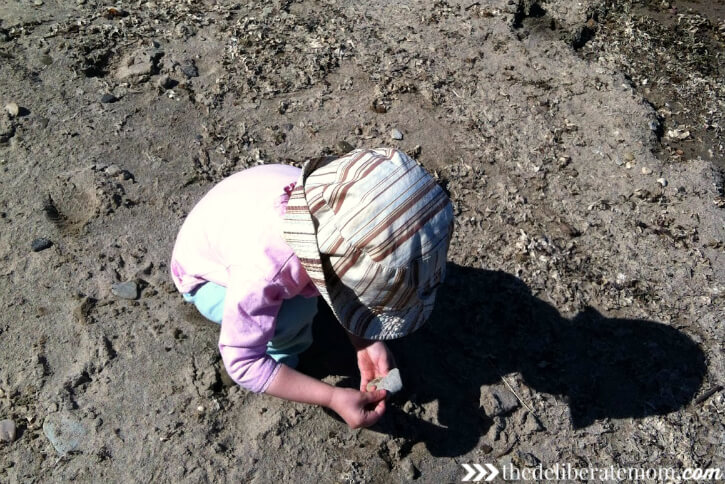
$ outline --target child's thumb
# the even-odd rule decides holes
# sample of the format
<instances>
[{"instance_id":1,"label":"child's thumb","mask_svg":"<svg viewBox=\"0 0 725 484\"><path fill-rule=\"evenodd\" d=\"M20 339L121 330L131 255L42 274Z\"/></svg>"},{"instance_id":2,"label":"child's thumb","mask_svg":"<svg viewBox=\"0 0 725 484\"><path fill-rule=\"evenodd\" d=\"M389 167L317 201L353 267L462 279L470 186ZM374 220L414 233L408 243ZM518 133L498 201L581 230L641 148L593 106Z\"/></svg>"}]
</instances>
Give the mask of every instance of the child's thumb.
<instances>
[{"instance_id":1,"label":"child's thumb","mask_svg":"<svg viewBox=\"0 0 725 484\"><path fill-rule=\"evenodd\" d=\"M386 395L386 390L373 390L375 391L363 392L363 395L367 403L373 403L385 399Z\"/></svg>"}]
</instances>

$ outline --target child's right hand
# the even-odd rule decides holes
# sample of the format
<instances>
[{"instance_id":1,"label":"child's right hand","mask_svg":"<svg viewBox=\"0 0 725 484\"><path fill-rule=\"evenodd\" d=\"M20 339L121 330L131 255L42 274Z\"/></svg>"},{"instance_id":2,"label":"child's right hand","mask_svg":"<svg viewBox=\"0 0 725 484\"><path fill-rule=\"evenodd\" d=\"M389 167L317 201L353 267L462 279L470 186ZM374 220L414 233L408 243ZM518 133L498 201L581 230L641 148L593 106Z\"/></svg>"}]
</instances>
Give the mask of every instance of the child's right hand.
<instances>
[{"instance_id":1,"label":"child's right hand","mask_svg":"<svg viewBox=\"0 0 725 484\"><path fill-rule=\"evenodd\" d=\"M385 402L386 390L377 390L370 392L363 392L347 388L335 388L332 397L330 404L330 408L343 418L348 425L354 429L362 427L368 427L374 424L381 418L385 411Z\"/></svg>"}]
</instances>

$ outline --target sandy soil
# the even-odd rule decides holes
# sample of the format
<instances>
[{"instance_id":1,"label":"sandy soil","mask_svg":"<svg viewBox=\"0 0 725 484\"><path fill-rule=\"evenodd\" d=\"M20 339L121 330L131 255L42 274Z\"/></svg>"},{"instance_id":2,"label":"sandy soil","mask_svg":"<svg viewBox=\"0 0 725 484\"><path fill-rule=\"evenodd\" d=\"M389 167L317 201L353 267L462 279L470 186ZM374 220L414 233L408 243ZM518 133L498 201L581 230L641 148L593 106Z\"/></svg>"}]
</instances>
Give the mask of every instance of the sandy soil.
<instances>
[{"instance_id":1,"label":"sandy soil","mask_svg":"<svg viewBox=\"0 0 725 484\"><path fill-rule=\"evenodd\" d=\"M725 247L722 122L722 10L691 11L699 2L635 2L634 10L612 1L521 0L358 2L307 1L235 2L224 0L135 2L8 0L0 3L0 105L8 107L0 115L0 419L12 419L16 434L0 444L0 481L282 482L458 482L466 473L460 464L614 466L723 467ZM447 282L430 323L415 335L392 343L406 387L377 427L352 431L327 411L246 392L229 381L216 350L217 329L184 304L170 281L167 264L176 232L189 209L215 182L240 169L262 163L300 163L310 156L392 144L406 150L437 176L454 201L457 219ZM302 369L333 384L356 386L354 356L340 329L323 307L315 329L317 344L303 356ZM670 43L657 44L657 27L646 18L683 25ZM119 297L122 282L135 282L136 299ZM405 135L399 142L390 138L393 127ZM681 52L680 64L665 58Z\"/></svg>"}]
</instances>

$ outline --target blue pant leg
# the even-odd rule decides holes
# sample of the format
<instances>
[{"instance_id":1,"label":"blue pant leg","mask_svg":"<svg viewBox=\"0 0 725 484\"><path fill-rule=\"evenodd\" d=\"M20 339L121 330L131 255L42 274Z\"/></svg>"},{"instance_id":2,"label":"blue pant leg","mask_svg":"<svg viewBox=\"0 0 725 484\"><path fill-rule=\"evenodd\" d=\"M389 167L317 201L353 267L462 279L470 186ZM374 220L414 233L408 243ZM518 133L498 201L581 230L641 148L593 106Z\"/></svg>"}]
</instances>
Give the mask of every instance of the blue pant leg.
<instances>
[{"instance_id":1,"label":"blue pant leg","mask_svg":"<svg viewBox=\"0 0 725 484\"><path fill-rule=\"evenodd\" d=\"M226 288L212 282L207 282L189 293L184 293L183 296L186 301L193 303L201 314L210 321L221 324L226 296Z\"/></svg>"},{"instance_id":2,"label":"blue pant leg","mask_svg":"<svg viewBox=\"0 0 725 484\"><path fill-rule=\"evenodd\" d=\"M274 336L267 346L267 354L277 361L296 368L299 360L298 355L307 349L312 343L312 323L317 312L317 298L306 298L299 296L284 301L278 314Z\"/></svg>"}]
</instances>

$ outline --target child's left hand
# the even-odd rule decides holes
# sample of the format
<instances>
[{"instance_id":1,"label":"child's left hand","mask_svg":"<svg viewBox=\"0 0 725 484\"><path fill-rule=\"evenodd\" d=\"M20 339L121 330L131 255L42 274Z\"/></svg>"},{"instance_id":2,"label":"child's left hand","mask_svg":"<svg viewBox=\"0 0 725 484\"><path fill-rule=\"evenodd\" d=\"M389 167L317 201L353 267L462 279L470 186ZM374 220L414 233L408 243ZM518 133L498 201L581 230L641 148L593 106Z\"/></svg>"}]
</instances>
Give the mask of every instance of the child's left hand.
<instances>
[{"instance_id":1,"label":"child's left hand","mask_svg":"<svg viewBox=\"0 0 725 484\"><path fill-rule=\"evenodd\" d=\"M357 348L357 359L361 377L360 391L365 392L367 384L372 380L379 377L384 377L390 370L396 366L394 358L388 347L381 341L376 341L366 346Z\"/></svg>"}]
</instances>

